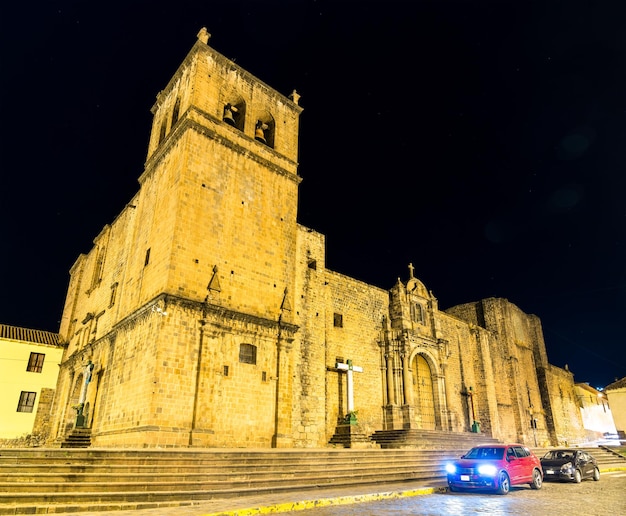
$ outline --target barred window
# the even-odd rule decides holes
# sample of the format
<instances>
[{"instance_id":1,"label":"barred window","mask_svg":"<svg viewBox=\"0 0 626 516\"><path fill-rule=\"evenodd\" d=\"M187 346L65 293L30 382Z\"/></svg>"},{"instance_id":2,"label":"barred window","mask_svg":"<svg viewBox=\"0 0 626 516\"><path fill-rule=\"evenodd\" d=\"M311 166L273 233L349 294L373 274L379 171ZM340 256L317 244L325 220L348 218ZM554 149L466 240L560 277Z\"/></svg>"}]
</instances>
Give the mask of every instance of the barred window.
<instances>
[{"instance_id":1,"label":"barred window","mask_svg":"<svg viewBox=\"0 0 626 516\"><path fill-rule=\"evenodd\" d=\"M241 363L256 364L257 349L256 346L249 344L240 344L239 360Z\"/></svg>"},{"instance_id":2,"label":"barred window","mask_svg":"<svg viewBox=\"0 0 626 516\"><path fill-rule=\"evenodd\" d=\"M35 402L36 396L36 392L22 391L20 397L17 408L17 412L23 412L32 413L34 409Z\"/></svg>"},{"instance_id":3,"label":"barred window","mask_svg":"<svg viewBox=\"0 0 626 516\"><path fill-rule=\"evenodd\" d=\"M41 373L44 364L45 354L32 352L31 351L26 371L30 372L34 372Z\"/></svg>"},{"instance_id":4,"label":"barred window","mask_svg":"<svg viewBox=\"0 0 626 516\"><path fill-rule=\"evenodd\" d=\"M333 318L334 327L343 327L343 318L342 314L338 313L334 313Z\"/></svg>"}]
</instances>

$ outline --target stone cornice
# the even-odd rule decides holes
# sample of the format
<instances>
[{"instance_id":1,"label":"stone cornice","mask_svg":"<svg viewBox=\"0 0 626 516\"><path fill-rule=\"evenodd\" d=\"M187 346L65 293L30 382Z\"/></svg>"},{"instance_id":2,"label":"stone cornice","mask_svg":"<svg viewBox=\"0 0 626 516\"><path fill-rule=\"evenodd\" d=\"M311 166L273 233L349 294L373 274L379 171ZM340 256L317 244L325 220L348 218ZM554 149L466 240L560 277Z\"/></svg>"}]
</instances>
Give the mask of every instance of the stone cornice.
<instances>
[{"instance_id":1,"label":"stone cornice","mask_svg":"<svg viewBox=\"0 0 626 516\"><path fill-rule=\"evenodd\" d=\"M153 307L160 303L165 307L164 311L168 310L173 306L196 311L201 315L204 324L209 324L223 331L234 331L256 333L261 327L269 335L275 336L280 334L285 339L293 338L300 327L296 325L237 311L213 304L166 294L161 294L113 326L112 332L116 332L144 321L153 313ZM98 340L104 340L105 336ZM229 321L228 325L225 321Z\"/></svg>"}]
</instances>

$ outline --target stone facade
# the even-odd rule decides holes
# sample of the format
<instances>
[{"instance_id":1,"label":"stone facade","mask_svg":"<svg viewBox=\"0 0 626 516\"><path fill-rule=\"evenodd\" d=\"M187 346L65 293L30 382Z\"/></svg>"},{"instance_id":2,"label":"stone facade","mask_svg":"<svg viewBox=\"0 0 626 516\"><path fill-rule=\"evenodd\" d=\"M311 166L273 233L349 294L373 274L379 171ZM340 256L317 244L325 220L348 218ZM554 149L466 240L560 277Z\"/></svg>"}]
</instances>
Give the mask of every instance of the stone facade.
<instances>
[{"instance_id":1,"label":"stone facade","mask_svg":"<svg viewBox=\"0 0 626 516\"><path fill-rule=\"evenodd\" d=\"M325 237L297 223L298 187L297 161L299 108L297 92L286 98L208 46L205 29L156 102L145 170L139 178L140 189L114 221L102 229L89 253L79 256L72 270L59 333L67 344L55 397L52 438L59 440L76 425L75 407L84 396L84 425L92 430L92 444L99 446L310 447L324 447L347 416L352 401L359 432L368 435L380 430L421 428L457 432L482 431L502 439L534 444L555 441L564 430L577 435L576 423L560 423L559 417L581 417L568 411L569 399L554 398L556 385L573 386L571 374L549 365L539 319L503 299L490 299L441 311L433 294L409 271L408 278L386 291L325 268ZM88 360L95 364L89 384L85 382Z\"/></svg>"}]
</instances>

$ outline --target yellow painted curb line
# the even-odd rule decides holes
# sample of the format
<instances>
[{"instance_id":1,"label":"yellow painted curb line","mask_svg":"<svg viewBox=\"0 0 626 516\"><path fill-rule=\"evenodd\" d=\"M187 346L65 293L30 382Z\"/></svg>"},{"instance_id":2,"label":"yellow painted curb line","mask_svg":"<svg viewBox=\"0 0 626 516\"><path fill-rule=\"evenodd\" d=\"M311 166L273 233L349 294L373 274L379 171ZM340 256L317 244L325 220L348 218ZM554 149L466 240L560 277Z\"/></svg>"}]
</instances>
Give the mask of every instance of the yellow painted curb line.
<instances>
[{"instance_id":1,"label":"yellow painted curb line","mask_svg":"<svg viewBox=\"0 0 626 516\"><path fill-rule=\"evenodd\" d=\"M308 500L297 502L290 502L253 508L231 510L205 514L200 516L249 516L263 514L269 514L301 510L338 505L345 505L357 503L401 498L414 496L427 495L437 492L447 491L447 487L432 487L430 488L422 488L410 490L378 493L359 495Z\"/></svg>"}]
</instances>

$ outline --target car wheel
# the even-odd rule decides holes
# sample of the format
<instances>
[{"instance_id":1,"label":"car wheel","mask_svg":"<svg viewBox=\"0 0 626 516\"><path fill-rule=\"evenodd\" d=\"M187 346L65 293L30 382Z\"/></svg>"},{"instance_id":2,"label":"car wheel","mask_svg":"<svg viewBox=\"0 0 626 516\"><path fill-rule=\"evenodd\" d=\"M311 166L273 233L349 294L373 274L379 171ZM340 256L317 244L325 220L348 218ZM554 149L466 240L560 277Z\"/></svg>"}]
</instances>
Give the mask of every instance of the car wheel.
<instances>
[{"instance_id":1,"label":"car wheel","mask_svg":"<svg viewBox=\"0 0 626 516\"><path fill-rule=\"evenodd\" d=\"M538 469L533 469L532 481L529 486L533 489L541 489L543 481L542 475L540 471Z\"/></svg>"},{"instance_id":2,"label":"car wheel","mask_svg":"<svg viewBox=\"0 0 626 516\"><path fill-rule=\"evenodd\" d=\"M460 489L454 486L450 485L449 486L449 490L452 492L459 492L460 490Z\"/></svg>"},{"instance_id":3,"label":"car wheel","mask_svg":"<svg viewBox=\"0 0 626 516\"><path fill-rule=\"evenodd\" d=\"M600 472L598 468L596 467L594 468L593 479L595 481L599 481L600 479Z\"/></svg>"},{"instance_id":4,"label":"car wheel","mask_svg":"<svg viewBox=\"0 0 626 516\"><path fill-rule=\"evenodd\" d=\"M503 495L509 494L510 488L510 480L506 472L502 471L498 477L498 484L497 493Z\"/></svg>"},{"instance_id":5,"label":"car wheel","mask_svg":"<svg viewBox=\"0 0 626 516\"><path fill-rule=\"evenodd\" d=\"M582 479L582 476L580 470L575 470L573 479L575 483L580 483Z\"/></svg>"}]
</instances>

